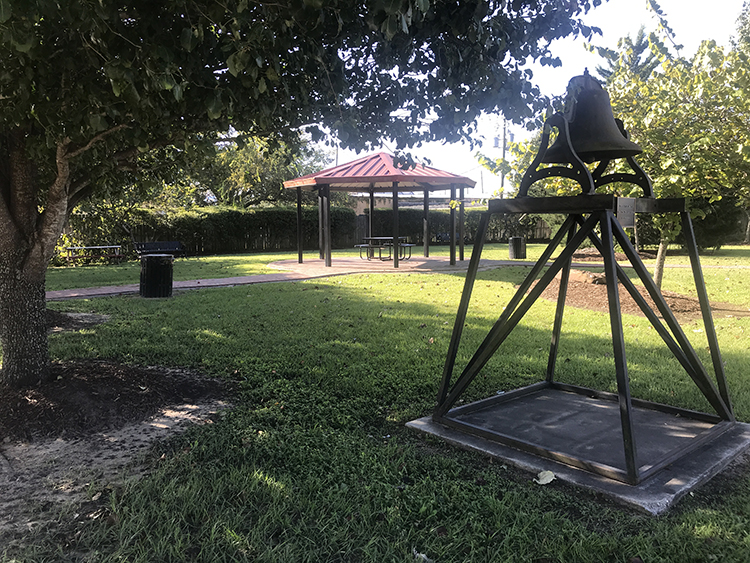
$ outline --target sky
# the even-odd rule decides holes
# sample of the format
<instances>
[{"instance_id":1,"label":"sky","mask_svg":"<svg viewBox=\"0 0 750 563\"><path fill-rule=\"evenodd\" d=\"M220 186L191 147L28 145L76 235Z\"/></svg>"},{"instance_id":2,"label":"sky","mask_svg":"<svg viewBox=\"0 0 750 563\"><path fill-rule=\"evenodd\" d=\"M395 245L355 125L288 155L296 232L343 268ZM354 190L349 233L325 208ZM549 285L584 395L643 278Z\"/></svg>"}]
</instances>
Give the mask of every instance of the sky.
<instances>
[{"instance_id":1,"label":"sky","mask_svg":"<svg viewBox=\"0 0 750 563\"><path fill-rule=\"evenodd\" d=\"M737 19L740 14L744 0L658 0L669 25L675 33L677 43L683 45L681 55L690 58L704 39L712 39L721 45L727 46L735 32ZM493 139L501 130L501 118L490 116L479 124L477 141L482 142L482 147L472 151L467 144L443 145L432 142L410 152L416 159L429 159L434 167L471 178L477 182L476 188L469 191L467 198L490 198L500 187L500 179L479 166L474 155L478 149L491 158L501 157L501 150L493 148ZM602 35L593 37L592 43L598 46L615 48L619 38L628 35L634 38L642 24L647 33L656 29L657 21L653 13L648 10L646 0L610 0L595 8L581 18L587 25L601 28ZM551 47L553 54L559 57L563 64L559 68L533 67L534 81L546 96L563 94L570 78L582 74L587 67L593 75L596 65L601 64L601 58L584 49L584 39L555 41ZM347 151L339 151L337 162L341 164L365 155ZM528 134L522 128L510 127L516 141ZM392 147L387 144L382 149L392 153Z\"/></svg>"}]
</instances>

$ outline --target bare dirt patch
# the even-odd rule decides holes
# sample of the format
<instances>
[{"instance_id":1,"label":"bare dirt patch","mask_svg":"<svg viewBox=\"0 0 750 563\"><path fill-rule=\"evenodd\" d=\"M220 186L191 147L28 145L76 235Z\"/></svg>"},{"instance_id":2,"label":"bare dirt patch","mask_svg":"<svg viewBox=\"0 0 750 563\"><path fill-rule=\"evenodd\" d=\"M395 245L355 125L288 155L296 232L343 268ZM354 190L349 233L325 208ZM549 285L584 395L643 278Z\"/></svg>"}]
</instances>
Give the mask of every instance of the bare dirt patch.
<instances>
[{"instance_id":1,"label":"bare dirt patch","mask_svg":"<svg viewBox=\"0 0 750 563\"><path fill-rule=\"evenodd\" d=\"M143 458L156 441L163 440L195 424L211 423L220 411L228 406L229 389L219 381L190 370L132 366L103 361L79 361L52 364L52 381L37 388L21 391L0 387L0 546L23 544L25 536L37 529L107 516L106 503L110 491L120 486L125 480L139 476L144 472ZM51 330L74 330L105 320L50 312L49 323Z\"/></svg>"},{"instance_id":2,"label":"bare dirt patch","mask_svg":"<svg viewBox=\"0 0 750 563\"><path fill-rule=\"evenodd\" d=\"M608 312L608 306L607 289L604 283L602 274L592 274L579 270L572 270L566 296L566 307L573 307L599 311ZM701 318L701 310L699 301L696 297L688 296L668 291L662 291L665 300L679 321L687 321ZM713 318L730 317L745 317L750 316L750 309L729 303L711 302ZM642 311L622 285L619 285L620 309L622 313L636 315L645 316ZM557 301L559 292L559 279L555 278L541 294L542 298L553 301ZM651 308L655 310L654 302L643 287L638 286L639 291Z\"/></svg>"},{"instance_id":3,"label":"bare dirt patch","mask_svg":"<svg viewBox=\"0 0 750 563\"><path fill-rule=\"evenodd\" d=\"M109 320L109 316L105 315L90 313L77 313L73 312L65 313L49 309L47 311L47 324L49 332L59 332L67 330L78 330L103 323Z\"/></svg>"}]
</instances>

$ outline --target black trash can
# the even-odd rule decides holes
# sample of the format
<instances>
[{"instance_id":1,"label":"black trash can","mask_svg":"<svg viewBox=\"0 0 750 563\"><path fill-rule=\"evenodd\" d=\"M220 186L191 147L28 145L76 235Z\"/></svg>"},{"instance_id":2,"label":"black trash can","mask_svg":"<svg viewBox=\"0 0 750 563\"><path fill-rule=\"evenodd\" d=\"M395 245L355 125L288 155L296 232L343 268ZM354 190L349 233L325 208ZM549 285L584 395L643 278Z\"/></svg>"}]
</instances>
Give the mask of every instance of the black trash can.
<instances>
[{"instance_id":1,"label":"black trash can","mask_svg":"<svg viewBox=\"0 0 750 563\"><path fill-rule=\"evenodd\" d=\"M170 297L172 294L173 272L173 265L174 257L170 254L149 254L141 256L140 296L148 298L153 298Z\"/></svg>"},{"instance_id":2,"label":"black trash can","mask_svg":"<svg viewBox=\"0 0 750 563\"><path fill-rule=\"evenodd\" d=\"M524 237L509 237L509 259L526 259L526 243Z\"/></svg>"}]
</instances>

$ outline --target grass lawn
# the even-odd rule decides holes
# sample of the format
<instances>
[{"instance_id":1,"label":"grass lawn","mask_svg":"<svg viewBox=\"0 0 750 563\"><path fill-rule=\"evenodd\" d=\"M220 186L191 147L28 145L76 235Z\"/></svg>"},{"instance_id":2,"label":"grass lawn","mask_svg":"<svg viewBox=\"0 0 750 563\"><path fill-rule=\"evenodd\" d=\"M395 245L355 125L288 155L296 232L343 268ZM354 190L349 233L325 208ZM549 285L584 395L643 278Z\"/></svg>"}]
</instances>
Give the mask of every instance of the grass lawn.
<instances>
[{"instance_id":1,"label":"grass lawn","mask_svg":"<svg viewBox=\"0 0 750 563\"><path fill-rule=\"evenodd\" d=\"M556 481L546 487L535 484L530 475L405 429L404 423L432 411L463 282L463 275L392 273L343 276L306 281L182 292L169 299L105 298L51 303L55 309L111 314L110 322L85 330L51 335L51 353L54 359L104 358L126 363L192 367L237 384L237 404L216 423L203 426L158 447L151 457L154 472L111 495L112 520L91 520L72 541L77 553L88 553L87 561L411 562L415 561L454 562L627 562L638 556L645 562L747 562L750 551L750 477L721 478L684 499L671 513L657 519L614 507L588 493ZM643 318L625 316L626 338L633 396L706 410L707 406ZM467 400L539 380L544 372L554 304L539 301L469 390ZM593 311L567 310L560 353L563 380L609 390L615 388L607 317ZM458 363L463 362L491 326L526 271L521 267L506 267L479 274ZM736 413L742 421L750 421L749 318L721 318L716 324ZM177 260L174 278L219 277L263 273L267 262L296 255L263 255ZM136 264L50 270L48 288L79 287L87 277L119 283L139 270ZM706 279L711 298L750 307L750 295L742 269L707 270ZM12 556L24 561L76 560L75 554L58 552L58 540L39 530L29 534L29 550ZM750 265L750 248L730 247L704 259L703 264ZM674 268L665 273L665 290L686 287L690 279L690 269ZM705 335L685 328L708 366ZM508 246L494 245L483 256L507 259ZM541 250L530 244L527 252L532 260Z\"/></svg>"}]
</instances>

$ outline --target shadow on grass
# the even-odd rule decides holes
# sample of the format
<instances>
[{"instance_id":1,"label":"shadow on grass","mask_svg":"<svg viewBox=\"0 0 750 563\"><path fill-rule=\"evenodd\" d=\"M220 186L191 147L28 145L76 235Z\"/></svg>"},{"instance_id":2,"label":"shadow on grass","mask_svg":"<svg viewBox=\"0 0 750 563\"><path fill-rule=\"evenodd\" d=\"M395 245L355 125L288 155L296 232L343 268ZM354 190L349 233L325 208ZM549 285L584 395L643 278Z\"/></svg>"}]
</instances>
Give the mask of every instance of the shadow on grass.
<instances>
[{"instance_id":1,"label":"shadow on grass","mask_svg":"<svg viewBox=\"0 0 750 563\"><path fill-rule=\"evenodd\" d=\"M90 330L51 337L53 354L60 359L101 357L149 365L186 366L245 380L251 385L279 377L329 391L333 397L378 398L390 418L401 421L423 415L432 408L442 373L463 279L455 275L422 275L398 276L375 274L313 281L185 292L165 301L128 298L93 300L85 306L113 316L110 322ZM538 300L492 359L470 391L475 399L484 391L507 390L545 378L555 303ZM671 371L684 380L682 370L645 319L628 316L625 320L633 396L693 408L705 408L689 381L677 385ZM559 374L566 381L605 390L614 391L614 368L608 315L568 307L561 340ZM528 269L510 266L479 274L459 351L455 378L487 334ZM725 361L733 357L725 351ZM372 413L366 419L377 420Z\"/></svg>"}]
</instances>

